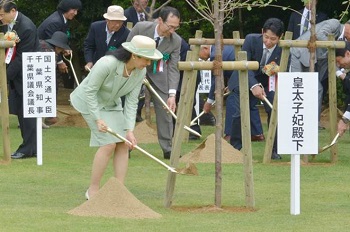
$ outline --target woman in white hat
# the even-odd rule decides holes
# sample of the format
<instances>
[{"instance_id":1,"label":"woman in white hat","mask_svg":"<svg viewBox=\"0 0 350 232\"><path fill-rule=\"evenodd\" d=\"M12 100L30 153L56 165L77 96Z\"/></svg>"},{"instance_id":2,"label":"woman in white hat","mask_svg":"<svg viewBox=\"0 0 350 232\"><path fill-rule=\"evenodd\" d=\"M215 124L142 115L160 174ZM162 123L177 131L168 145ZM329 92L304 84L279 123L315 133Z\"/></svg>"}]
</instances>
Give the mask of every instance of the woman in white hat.
<instances>
[{"instance_id":1,"label":"woman in white hat","mask_svg":"<svg viewBox=\"0 0 350 232\"><path fill-rule=\"evenodd\" d=\"M133 133L135 121L138 97L143 80L146 74L146 66L150 65L152 60L160 60L163 56L156 48L155 40L145 36L137 35L129 42L124 42L121 47L116 50L112 51L102 58L94 65L89 74L77 88L70 95L71 103L75 109L81 113L91 130L90 146L95 146L99 147L95 155L92 168L91 180L90 185L86 193L87 200L98 192L100 185L100 181L111 157L113 157L114 176L123 184L127 172L128 160L128 150L133 148L137 143ZM106 133L108 127L117 133L123 136L133 144L131 145L126 144L112 135ZM125 105L123 109L122 107L120 96L125 96Z\"/></svg>"}]
</instances>

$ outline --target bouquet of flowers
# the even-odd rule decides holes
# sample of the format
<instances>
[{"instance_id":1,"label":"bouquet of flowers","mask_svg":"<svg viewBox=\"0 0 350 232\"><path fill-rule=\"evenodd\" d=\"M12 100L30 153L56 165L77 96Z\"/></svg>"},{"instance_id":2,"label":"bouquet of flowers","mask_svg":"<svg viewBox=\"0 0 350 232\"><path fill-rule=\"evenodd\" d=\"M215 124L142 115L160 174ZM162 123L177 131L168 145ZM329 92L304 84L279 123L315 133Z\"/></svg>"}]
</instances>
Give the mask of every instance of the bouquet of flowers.
<instances>
[{"instance_id":1,"label":"bouquet of flowers","mask_svg":"<svg viewBox=\"0 0 350 232\"><path fill-rule=\"evenodd\" d=\"M277 74L279 71L279 65L277 65L273 60L271 63L267 64L263 67L262 72L268 76L271 76Z\"/></svg>"},{"instance_id":2,"label":"bouquet of flowers","mask_svg":"<svg viewBox=\"0 0 350 232\"><path fill-rule=\"evenodd\" d=\"M18 43L20 42L20 38L18 37L17 32L13 30L14 31L10 31L6 32L6 34L4 36L4 40L9 41L15 41L13 42Z\"/></svg>"}]
</instances>

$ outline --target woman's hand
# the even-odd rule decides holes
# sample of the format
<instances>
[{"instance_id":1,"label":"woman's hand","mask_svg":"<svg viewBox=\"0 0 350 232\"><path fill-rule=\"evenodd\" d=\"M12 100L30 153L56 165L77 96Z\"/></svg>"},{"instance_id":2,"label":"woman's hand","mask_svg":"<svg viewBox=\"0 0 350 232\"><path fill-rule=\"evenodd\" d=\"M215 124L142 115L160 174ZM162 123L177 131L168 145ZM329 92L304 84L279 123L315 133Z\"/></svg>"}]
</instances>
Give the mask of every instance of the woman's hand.
<instances>
[{"instance_id":1,"label":"woman's hand","mask_svg":"<svg viewBox=\"0 0 350 232\"><path fill-rule=\"evenodd\" d=\"M137 145L137 141L134 135L133 131L127 131L126 135L126 139L131 142L131 144L127 142L126 143L126 144L130 150L135 149L133 148Z\"/></svg>"},{"instance_id":2,"label":"woman's hand","mask_svg":"<svg viewBox=\"0 0 350 232\"><path fill-rule=\"evenodd\" d=\"M107 124L103 121L103 120L100 119L96 120L97 127L100 132L102 132L106 133L108 128Z\"/></svg>"}]
</instances>

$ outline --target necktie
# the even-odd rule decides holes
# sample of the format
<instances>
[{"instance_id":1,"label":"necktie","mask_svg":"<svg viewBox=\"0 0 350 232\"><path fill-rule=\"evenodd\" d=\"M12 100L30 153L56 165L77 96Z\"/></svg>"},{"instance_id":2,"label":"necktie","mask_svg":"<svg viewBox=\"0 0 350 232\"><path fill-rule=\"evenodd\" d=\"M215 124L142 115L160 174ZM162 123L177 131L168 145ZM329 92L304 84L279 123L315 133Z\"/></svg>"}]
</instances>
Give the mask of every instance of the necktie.
<instances>
[{"instance_id":1,"label":"necktie","mask_svg":"<svg viewBox=\"0 0 350 232\"><path fill-rule=\"evenodd\" d=\"M303 33L307 31L309 28L309 17L310 11L307 11L307 14L305 18L303 29Z\"/></svg>"},{"instance_id":2,"label":"necktie","mask_svg":"<svg viewBox=\"0 0 350 232\"><path fill-rule=\"evenodd\" d=\"M144 21L145 19L144 14L142 13L139 14L139 19L140 21Z\"/></svg>"},{"instance_id":3,"label":"necktie","mask_svg":"<svg viewBox=\"0 0 350 232\"><path fill-rule=\"evenodd\" d=\"M110 33L107 32L106 44L108 45L110 41L110 40L113 35L114 34Z\"/></svg>"},{"instance_id":4,"label":"necktie","mask_svg":"<svg viewBox=\"0 0 350 232\"><path fill-rule=\"evenodd\" d=\"M263 53L260 63L260 68L263 68L265 65L267 60L268 50L269 49L265 48L263 49Z\"/></svg>"},{"instance_id":5,"label":"necktie","mask_svg":"<svg viewBox=\"0 0 350 232\"><path fill-rule=\"evenodd\" d=\"M156 49L158 47L160 39L160 37L156 37L155 41L156 43Z\"/></svg>"}]
</instances>

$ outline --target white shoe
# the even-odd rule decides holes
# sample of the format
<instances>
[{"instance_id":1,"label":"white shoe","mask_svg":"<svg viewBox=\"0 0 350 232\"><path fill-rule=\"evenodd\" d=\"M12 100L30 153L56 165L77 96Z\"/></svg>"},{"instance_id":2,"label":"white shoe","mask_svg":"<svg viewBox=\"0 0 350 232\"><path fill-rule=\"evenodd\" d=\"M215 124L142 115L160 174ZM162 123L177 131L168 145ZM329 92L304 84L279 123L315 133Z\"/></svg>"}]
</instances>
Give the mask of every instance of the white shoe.
<instances>
[{"instance_id":1,"label":"white shoe","mask_svg":"<svg viewBox=\"0 0 350 232\"><path fill-rule=\"evenodd\" d=\"M87 200L89 200L89 197L88 188L85 194L86 201Z\"/></svg>"},{"instance_id":2,"label":"white shoe","mask_svg":"<svg viewBox=\"0 0 350 232\"><path fill-rule=\"evenodd\" d=\"M49 129L51 127L47 125L46 125L43 121L42 124L42 129Z\"/></svg>"}]
</instances>

